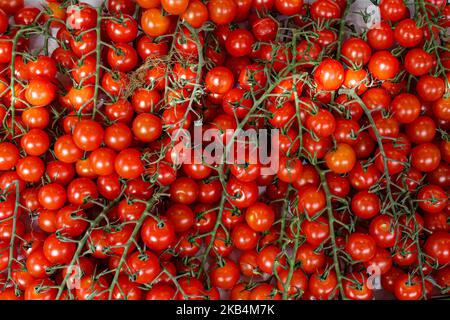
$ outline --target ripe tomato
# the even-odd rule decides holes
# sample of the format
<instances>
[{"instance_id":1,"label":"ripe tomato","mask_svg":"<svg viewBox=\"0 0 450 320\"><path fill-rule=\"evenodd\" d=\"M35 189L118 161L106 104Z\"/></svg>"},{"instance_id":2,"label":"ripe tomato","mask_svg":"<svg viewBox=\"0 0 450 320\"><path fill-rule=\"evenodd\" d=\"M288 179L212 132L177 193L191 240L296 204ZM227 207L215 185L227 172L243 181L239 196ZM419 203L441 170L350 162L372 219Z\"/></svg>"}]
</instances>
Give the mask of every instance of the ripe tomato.
<instances>
[{"instance_id":1,"label":"ripe tomato","mask_svg":"<svg viewBox=\"0 0 450 320\"><path fill-rule=\"evenodd\" d=\"M423 143L418 145L411 150L411 163L413 167L423 172L430 172L436 169L439 165L441 158L441 153L438 147L431 143Z\"/></svg>"},{"instance_id":2,"label":"ripe tomato","mask_svg":"<svg viewBox=\"0 0 450 320\"><path fill-rule=\"evenodd\" d=\"M344 143L342 143L337 145L336 149L330 152L325 156L325 160L327 165L329 169L338 174L342 174L350 172L353 168L356 162L356 155L352 147Z\"/></svg>"},{"instance_id":3,"label":"ripe tomato","mask_svg":"<svg viewBox=\"0 0 450 320\"><path fill-rule=\"evenodd\" d=\"M154 7L152 7L145 11L144 11L141 17L141 26L143 30L148 36L152 37L156 37L164 35L169 30L171 22L169 17L162 14L161 10Z\"/></svg>"},{"instance_id":4,"label":"ripe tomato","mask_svg":"<svg viewBox=\"0 0 450 320\"><path fill-rule=\"evenodd\" d=\"M232 240L234 245L237 249L244 250L250 250L255 248L257 244L258 238L258 233L252 229L245 223L238 223L233 229L231 235Z\"/></svg>"},{"instance_id":5,"label":"ripe tomato","mask_svg":"<svg viewBox=\"0 0 450 320\"><path fill-rule=\"evenodd\" d=\"M353 233L349 236L345 250L352 258L352 259L363 262L366 262L370 260L375 256L376 252L376 244L374 239L369 235L361 233Z\"/></svg>"},{"instance_id":6,"label":"ripe tomato","mask_svg":"<svg viewBox=\"0 0 450 320\"><path fill-rule=\"evenodd\" d=\"M440 265L445 265L449 263L450 259L450 233L446 232L434 232L426 241L424 247L426 253Z\"/></svg>"},{"instance_id":7,"label":"ripe tomato","mask_svg":"<svg viewBox=\"0 0 450 320\"><path fill-rule=\"evenodd\" d=\"M86 216L84 210L80 209L73 205L68 205L58 210L55 217L55 225L62 235L64 235L72 237L76 237L80 235L87 229L88 225L87 221L83 220Z\"/></svg>"},{"instance_id":8,"label":"ripe tomato","mask_svg":"<svg viewBox=\"0 0 450 320\"><path fill-rule=\"evenodd\" d=\"M144 166L141 159L141 153L137 149L133 149L125 149L121 150L117 156L116 156L114 165L116 173L121 177L127 179L135 179L139 177L144 171Z\"/></svg>"},{"instance_id":9,"label":"ripe tomato","mask_svg":"<svg viewBox=\"0 0 450 320\"><path fill-rule=\"evenodd\" d=\"M380 201L376 194L365 191L360 191L353 196L351 204L352 212L358 217L365 219L369 219L377 215L380 211L380 205L381 207Z\"/></svg>"},{"instance_id":10,"label":"ripe tomato","mask_svg":"<svg viewBox=\"0 0 450 320\"><path fill-rule=\"evenodd\" d=\"M123 73L129 72L135 68L137 64L138 60L138 55L135 49L130 45L123 43L119 43L121 44L116 44L115 48L109 48L107 55L107 61L111 68L120 72L125 72Z\"/></svg>"},{"instance_id":11,"label":"ripe tomato","mask_svg":"<svg viewBox=\"0 0 450 320\"><path fill-rule=\"evenodd\" d=\"M211 267L210 272L211 284L215 287L222 289L232 289L240 278L240 274L239 269L235 262L227 258L226 258L221 261L220 266L218 263L214 263Z\"/></svg>"},{"instance_id":12,"label":"ripe tomato","mask_svg":"<svg viewBox=\"0 0 450 320\"><path fill-rule=\"evenodd\" d=\"M95 183L91 179L87 178L77 178L70 182L67 188L67 200L74 205L83 206L84 208L88 208L94 205L88 201L90 200L94 200L98 198L98 191Z\"/></svg>"},{"instance_id":13,"label":"ripe tomato","mask_svg":"<svg viewBox=\"0 0 450 320\"><path fill-rule=\"evenodd\" d=\"M415 47L421 43L423 39L424 34L422 29L417 26L416 22L412 19L404 19L398 23L395 29L394 36L396 40L401 46L406 47Z\"/></svg>"},{"instance_id":14,"label":"ripe tomato","mask_svg":"<svg viewBox=\"0 0 450 320\"><path fill-rule=\"evenodd\" d=\"M317 187L307 185L299 189L298 197L299 195L298 207L299 213L305 213L311 218L315 216L319 213L324 209L326 205L326 201L325 194L322 189L320 189Z\"/></svg>"},{"instance_id":15,"label":"ripe tomato","mask_svg":"<svg viewBox=\"0 0 450 320\"><path fill-rule=\"evenodd\" d=\"M245 218L248 225L254 230L258 232L263 232L269 229L273 225L275 218L275 213L271 207L261 202L256 202L248 207L245 214Z\"/></svg>"},{"instance_id":16,"label":"ripe tomato","mask_svg":"<svg viewBox=\"0 0 450 320\"><path fill-rule=\"evenodd\" d=\"M369 45L363 40L358 38L351 38L343 42L341 53L347 64L359 67L366 65L369 61L371 56L371 49Z\"/></svg>"},{"instance_id":17,"label":"ripe tomato","mask_svg":"<svg viewBox=\"0 0 450 320\"><path fill-rule=\"evenodd\" d=\"M109 38L113 41L117 43L127 43L132 41L136 39L138 32L138 26L136 20L131 16L127 14L123 14L125 15L108 20L106 24L106 31Z\"/></svg>"},{"instance_id":18,"label":"ripe tomato","mask_svg":"<svg viewBox=\"0 0 450 320\"><path fill-rule=\"evenodd\" d=\"M300 160L296 158L281 157L279 161L279 168L277 174L277 175L280 180L284 182L291 183L297 180L301 173L303 168L303 166Z\"/></svg>"},{"instance_id":19,"label":"ripe tomato","mask_svg":"<svg viewBox=\"0 0 450 320\"><path fill-rule=\"evenodd\" d=\"M346 275L346 279L343 280L342 284L346 298L353 300L372 300L373 296L373 291L368 287L367 282L367 276L360 272L354 272Z\"/></svg>"},{"instance_id":20,"label":"ripe tomato","mask_svg":"<svg viewBox=\"0 0 450 320\"><path fill-rule=\"evenodd\" d=\"M50 263L57 264L65 264L69 263L72 259L76 249L76 244L73 242L60 240L55 234L50 234L45 240L43 246L43 251L44 255Z\"/></svg>"},{"instance_id":21,"label":"ripe tomato","mask_svg":"<svg viewBox=\"0 0 450 320\"><path fill-rule=\"evenodd\" d=\"M387 51L377 51L371 56L368 66L369 70L374 77L379 80L386 80L394 78L397 74L399 70L400 64L398 60L391 52Z\"/></svg>"},{"instance_id":22,"label":"ripe tomato","mask_svg":"<svg viewBox=\"0 0 450 320\"><path fill-rule=\"evenodd\" d=\"M202 2L198 0L193 0L195 1L190 1L185 11L183 12L182 17L184 21L185 21L193 27L195 28L199 28L208 20L209 16L209 14L207 6L202 3Z\"/></svg>"},{"instance_id":23,"label":"ripe tomato","mask_svg":"<svg viewBox=\"0 0 450 320\"><path fill-rule=\"evenodd\" d=\"M307 243L303 243L298 249L296 253L296 261L301 262L301 267L304 272L308 274L312 274L323 267L326 261L326 257L324 252L318 248L317 248Z\"/></svg>"},{"instance_id":24,"label":"ripe tomato","mask_svg":"<svg viewBox=\"0 0 450 320\"><path fill-rule=\"evenodd\" d=\"M408 10L406 6L403 1L399 0L381 0L380 5L379 4L381 17L385 20L391 21L394 22L398 21L404 18L408 14Z\"/></svg>"},{"instance_id":25,"label":"ripe tomato","mask_svg":"<svg viewBox=\"0 0 450 320\"><path fill-rule=\"evenodd\" d=\"M222 94L226 93L231 89L234 83L233 74L229 69L225 67L220 66L212 69L206 74L205 82L207 90L213 93Z\"/></svg>"},{"instance_id":26,"label":"ripe tomato","mask_svg":"<svg viewBox=\"0 0 450 320\"><path fill-rule=\"evenodd\" d=\"M134 120L132 125L132 129L135 137L142 141L146 142L150 142L155 140L159 138L162 132L162 120L158 117L152 114L144 113L140 113Z\"/></svg>"},{"instance_id":27,"label":"ripe tomato","mask_svg":"<svg viewBox=\"0 0 450 320\"><path fill-rule=\"evenodd\" d=\"M141 229L141 237L142 239L149 249L156 250L164 250L168 248L172 244L175 239L175 231L172 223L165 217L160 217L159 221L158 221L152 217L150 217L145 220Z\"/></svg>"},{"instance_id":28,"label":"ripe tomato","mask_svg":"<svg viewBox=\"0 0 450 320\"><path fill-rule=\"evenodd\" d=\"M24 297L25 300L55 300L57 295L58 291L55 287L55 283L47 278L45 279L37 279L32 282L25 290Z\"/></svg>"},{"instance_id":29,"label":"ripe tomato","mask_svg":"<svg viewBox=\"0 0 450 320\"><path fill-rule=\"evenodd\" d=\"M330 0L320 0L313 2L310 8L312 18L315 20L328 20L337 19L341 17L341 9L339 5L334 1Z\"/></svg>"},{"instance_id":30,"label":"ripe tomato","mask_svg":"<svg viewBox=\"0 0 450 320\"><path fill-rule=\"evenodd\" d=\"M420 76L428 74L433 65L433 57L427 52L420 48L414 48L409 50L405 56L404 63L405 69L411 74L415 76Z\"/></svg>"},{"instance_id":31,"label":"ripe tomato","mask_svg":"<svg viewBox=\"0 0 450 320\"><path fill-rule=\"evenodd\" d=\"M396 120L404 124L407 124L412 122L418 118L420 114L421 105L419 99L415 96L411 94L407 93L402 93L397 96L392 100L391 107L393 113Z\"/></svg>"},{"instance_id":32,"label":"ripe tomato","mask_svg":"<svg viewBox=\"0 0 450 320\"><path fill-rule=\"evenodd\" d=\"M25 91L25 97L28 103L34 106L39 107L47 106L55 99L56 95L56 87L50 82L46 79L42 78L35 78L30 81Z\"/></svg>"},{"instance_id":33,"label":"ripe tomato","mask_svg":"<svg viewBox=\"0 0 450 320\"><path fill-rule=\"evenodd\" d=\"M105 277L101 277L97 279L90 275L87 275L81 278L79 287L76 288L76 296L78 300L108 300L108 293L107 289L109 288L109 284Z\"/></svg>"},{"instance_id":34,"label":"ripe tomato","mask_svg":"<svg viewBox=\"0 0 450 320\"><path fill-rule=\"evenodd\" d=\"M329 270L325 272L322 270L318 270L313 274L311 276L308 285L308 289L312 296L318 299L328 300L332 298L336 294L335 291L338 284L337 278L336 274L334 270Z\"/></svg>"},{"instance_id":35,"label":"ripe tomato","mask_svg":"<svg viewBox=\"0 0 450 320\"><path fill-rule=\"evenodd\" d=\"M416 89L419 96L423 101L435 101L439 99L443 96L445 90L445 86L444 82L441 78L428 75L424 75L419 78L416 87Z\"/></svg>"},{"instance_id":36,"label":"ripe tomato","mask_svg":"<svg viewBox=\"0 0 450 320\"><path fill-rule=\"evenodd\" d=\"M135 282L139 284L146 284L150 283L159 275L161 268L158 259L156 255L149 251L141 252L136 251L130 255L127 259L127 263L132 272L136 275Z\"/></svg>"},{"instance_id":37,"label":"ripe tomato","mask_svg":"<svg viewBox=\"0 0 450 320\"><path fill-rule=\"evenodd\" d=\"M407 274L403 274L398 276L394 283L394 293L397 299L402 300L418 300L422 298L423 293L423 289L421 281L418 276L412 276Z\"/></svg>"},{"instance_id":38,"label":"ripe tomato","mask_svg":"<svg viewBox=\"0 0 450 320\"><path fill-rule=\"evenodd\" d=\"M318 246L329 237L329 225L326 219L322 217L319 217L313 221L305 220L301 223L301 228L304 233L306 238L306 242L314 246Z\"/></svg>"},{"instance_id":39,"label":"ripe tomato","mask_svg":"<svg viewBox=\"0 0 450 320\"><path fill-rule=\"evenodd\" d=\"M420 116L406 126L406 133L408 134L408 138L413 142L417 144L427 142L431 142L434 138L436 131L436 126L432 118L425 116Z\"/></svg>"},{"instance_id":40,"label":"ripe tomato","mask_svg":"<svg viewBox=\"0 0 450 320\"><path fill-rule=\"evenodd\" d=\"M230 0L213 0L207 3L210 18L215 24L220 25L225 25L231 23L237 15L238 7L235 2L236 1Z\"/></svg>"},{"instance_id":41,"label":"ripe tomato","mask_svg":"<svg viewBox=\"0 0 450 320\"><path fill-rule=\"evenodd\" d=\"M19 150L16 146L9 142L3 142L1 143L0 144L0 170L2 171L6 171L11 169L16 165L19 160L20 156L19 154Z\"/></svg>"},{"instance_id":42,"label":"ripe tomato","mask_svg":"<svg viewBox=\"0 0 450 320\"><path fill-rule=\"evenodd\" d=\"M333 91L331 90L336 90L343 84L345 72L343 67L341 63L334 59L326 58L320 64L315 70L313 74L315 80L319 88L319 89ZM320 2L327 1L329 0L321 0L316 2Z\"/></svg>"}]
</instances>

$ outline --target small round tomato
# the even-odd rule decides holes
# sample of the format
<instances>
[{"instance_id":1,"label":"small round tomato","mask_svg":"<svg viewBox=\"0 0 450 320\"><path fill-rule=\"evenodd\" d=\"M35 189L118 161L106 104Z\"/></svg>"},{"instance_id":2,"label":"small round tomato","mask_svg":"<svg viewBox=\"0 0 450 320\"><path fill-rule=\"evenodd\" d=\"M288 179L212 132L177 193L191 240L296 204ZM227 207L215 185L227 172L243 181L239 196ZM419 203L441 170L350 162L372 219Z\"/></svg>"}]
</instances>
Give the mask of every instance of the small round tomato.
<instances>
[{"instance_id":1,"label":"small round tomato","mask_svg":"<svg viewBox=\"0 0 450 320\"><path fill-rule=\"evenodd\" d=\"M420 280L418 276L412 276L408 274L402 274L397 277L394 284L394 293L396 298L400 300L418 300L422 298L423 292L422 282Z\"/></svg>"},{"instance_id":2,"label":"small round tomato","mask_svg":"<svg viewBox=\"0 0 450 320\"><path fill-rule=\"evenodd\" d=\"M329 58L325 58L315 70L313 74L315 80L317 84L320 89L329 91L336 90L343 84L344 80L345 72L342 65L339 61ZM323 1L329 1L327 0L320 0Z\"/></svg>"},{"instance_id":3,"label":"small round tomato","mask_svg":"<svg viewBox=\"0 0 450 320\"><path fill-rule=\"evenodd\" d=\"M439 165L441 158L441 153L438 147L431 143L423 143L418 145L411 150L411 165L415 168L423 172L430 172L436 169Z\"/></svg>"},{"instance_id":4,"label":"small round tomato","mask_svg":"<svg viewBox=\"0 0 450 320\"><path fill-rule=\"evenodd\" d=\"M139 284L147 284L152 282L159 274L161 270L160 264L157 256L153 253L149 251L142 252L136 251L130 255L127 259L127 264L136 277L135 282Z\"/></svg>"},{"instance_id":5,"label":"small round tomato","mask_svg":"<svg viewBox=\"0 0 450 320\"><path fill-rule=\"evenodd\" d=\"M186 177L181 177L171 184L169 194L170 192L170 197L172 201L179 203L188 205L193 203L197 199L198 193L197 185L194 180Z\"/></svg>"},{"instance_id":6,"label":"small round tomato","mask_svg":"<svg viewBox=\"0 0 450 320\"><path fill-rule=\"evenodd\" d=\"M76 206L72 205L68 205L58 210L55 217L55 225L62 235L66 235L71 237L75 237L79 236L86 230L88 226L88 222L84 220L86 217L84 210L80 209Z\"/></svg>"},{"instance_id":7,"label":"small round tomato","mask_svg":"<svg viewBox=\"0 0 450 320\"><path fill-rule=\"evenodd\" d=\"M72 259L76 249L76 244L71 241L64 241L59 239L55 234L51 234L45 239L43 246L43 251L44 255L51 263L56 264L65 264L69 263Z\"/></svg>"},{"instance_id":8,"label":"small round tomato","mask_svg":"<svg viewBox=\"0 0 450 320\"><path fill-rule=\"evenodd\" d=\"M380 0L380 6L379 4L381 17L385 20L391 21L394 22L398 21L404 18L407 14L408 13L408 9L402 0Z\"/></svg>"},{"instance_id":9,"label":"small round tomato","mask_svg":"<svg viewBox=\"0 0 450 320\"><path fill-rule=\"evenodd\" d=\"M225 67L220 66L212 69L207 73L205 79L206 89L213 93L223 94L229 91L232 87L234 83L233 74L229 69Z\"/></svg>"},{"instance_id":10,"label":"small round tomato","mask_svg":"<svg viewBox=\"0 0 450 320\"><path fill-rule=\"evenodd\" d=\"M326 273L321 270L317 270L314 274L312 274L309 280L308 287L309 292L317 299L329 300L335 295L335 291L337 287L338 283L336 274L334 270L328 270Z\"/></svg>"},{"instance_id":11,"label":"small round tomato","mask_svg":"<svg viewBox=\"0 0 450 320\"><path fill-rule=\"evenodd\" d=\"M430 75L422 75L419 79L416 86L417 93L422 100L428 102L435 101L441 98L445 91L445 83L441 78Z\"/></svg>"},{"instance_id":12,"label":"small round tomato","mask_svg":"<svg viewBox=\"0 0 450 320\"><path fill-rule=\"evenodd\" d=\"M420 48L416 48L409 50L405 56L404 60L404 64L406 71L415 76L421 76L427 74L431 69L433 65L433 59L432 55Z\"/></svg>"},{"instance_id":13,"label":"small round tomato","mask_svg":"<svg viewBox=\"0 0 450 320\"><path fill-rule=\"evenodd\" d=\"M366 65L369 61L371 56L371 49L369 45L363 40L358 38L348 38L342 45L341 54L347 64L359 67Z\"/></svg>"},{"instance_id":14,"label":"small round tomato","mask_svg":"<svg viewBox=\"0 0 450 320\"><path fill-rule=\"evenodd\" d=\"M424 35L423 30L417 26L417 22L412 19L404 19L397 24L395 28L394 36L396 40L401 46L406 47L415 47L421 43L423 39Z\"/></svg>"},{"instance_id":15,"label":"small round tomato","mask_svg":"<svg viewBox=\"0 0 450 320\"><path fill-rule=\"evenodd\" d=\"M162 120L155 115L148 113L141 113L133 120L132 127L133 132L136 138L142 141L147 142L151 142L157 139L161 136L162 132Z\"/></svg>"},{"instance_id":16,"label":"small round tomato","mask_svg":"<svg viewBox=\"0 0 450 320\"><path fill-rule=\"evenodd\" d=\"M391 52L387 51L377 51L371 56L368 66L369 70L374 77L379 80L386 80L394 78L397 74L399 70L400 64L398 60Z\"/></svg>"},{"instance_id":17,"label":"small round tomato","mask_svg":"<svg viewBox=\"0 0 450 320\"><path fill-rule=\"evenodd\" d=\"M160 8L151 8L144 11L141 17L141 26L143 30L148 36L153 37L157 37L166 34L170 27L171 22L169 16L163 15Z\"/></svg>"},{"instance_id":18,"label":"small round tomato","mask_svg":"<svg viewBox=\"0 0 450 320\"><path fill-rule=\"evenodd\" d=\"M220 262L220 266L218 263L213 263L210 268L210 274L211 284L215 287L222 289L230 289L234 287L240 277L240 273L239 268L235 262L227 258L225 258Z\"/></svg>"},{"instance_id":19,"label":"small round tomato","mask_svg":"<svg viewBox=\"0 0 450 320\"><path fill-rule=\"evenodd\" d=\"M307 185L300 188L298 195L299 199L298 204L298 209L300 213L306 213L309 217L313 217L319 213L325 208L326 204L326 199L324 191L320 188L311 185Z\"/></svg>"},{"instance_id":20,"label":"small round tomato","mask_svg":"<svg viewBox=\"0 0 450 320\"><path fill-rule=\"evenodd\" d=\"M9 142L3 142L1 143L0 144L0 170L2 171L6 171L11 169L16 165L19 160L20 156L19 154L19 150L16 146Z\"/></svg>"},{"instance_id":21,"label":"small round tomato","mask_svg":"<svg viewBox=\"0 0 450 320\"><path fill-rule=\"evenodd\" d=\"M135 49L131 45L124 43L119 43L121 44L116 44L114 48L109 48L107 55L107 61L110 66L115 70L126 73L132 71L136 67L138 60L138 55Z\"/></svg>"},{"instance_id":22,"label":"small round tomato","mask_svg":"<svg viewBox=\"0 0 450 320\"><path fill-rule=\"evenodd\" d=\"M336 173L341 174L350 172L353 168L356 162L356 155L352 147L345 143L341 143L337 145L336 150L329 151L325 157L326 163L329 169Z\"/></svg>"},{"instance_id":23,"label":"small round tomato","mask_svg":"<svg viewBox=\"0 0 450 320\"><path fill-rule=\"evenodd\" d=\"M229 54L233 56L238 57L249 55L252 51L252 47L255 41L253 36L248 30L244 29L234 29L228 36L226 40L226 48Z\"/></svg>"},{"instance_id":24,"label":"small round tomato","mask_svg":"<svg viewBox=\"0 0 450 320\"><path fill-rule=\"evenodd\" d=\"M434 232L426 241L424 247L426 253L434 260L440 265L447 265L450 261L450 233L446 232Z\"/></svg>"},{"instance_id":25,"label":"small round tomato","mask_svg":"<svg viewBox=\"0 0 450 320\"><path fill-rule=\"evenodd\" d=\"M137 38L138 30L138 26L136 20L130 15L125 14L121 16L114 18L108 20L106 24L106 31L109 38L113 41L117 43L127 43L132 41Z\"/></svg>"},{"instance_id":26,"label":"small round tomato","mask_svg":"<svg viewBox=\"0 0 450 320\"><path fill-rule=\"evenodd\" d=\"M185 21L193 27L195 28L199 28L208 20L209 16L208 10L206 5L204 5L201 1L197 0L194 0L189 2L187 9L183 12L182 17L184 21Z\"/></svg>"},{"instance_id":27,"label":"small round tomato","mask_svg":"<svg viewBox=\"0 0 450 320\"><path fill-rule=\"evenodd\" d=\"M237 15L238 6L236 4L234 0L212 0L207 3L209 14L211 21L218 25L225 25L231 23Z\"/></svg>"},{"instance_id":28,"label":"small round tomato","mask_svg":"<svg viewBox=\"0 0 450 320\"><path fill-rule=\"evenodd\" d=\"M380 211L381 204L379 199L377 195L368 191L364 191L357 192L353 197L351 203L352 212L358 217L365 219L369 219L377 215Z\"/></svg>"},{"instance_id":29,"label":"small round tomato","mask_svg":"<svg viewBox=\"0 0 450 320\"><path fill-rule=\"evenodd\" d=\"M392 100L391 107L394 116L400 123L407 124L412 122L418 118L420 114L421 105L419 99L414 95L407 93L402 93L397 96Z\"/></svg>"},{"instance_id":30,"label":"small round tomato","mask_svg":"<svg viewBox=\"0 0 450 320\"><path fill-rule=\"evenodd\" d=\"M271 207L261 202L256 202L248 207L245 214L245 218L248 225L254 230L258 232L263 232L269 229L273 225L275 218L275 213Z\"/></svg>"},{"instance_id":31,"label":"small round tomato","mask_svg":"<svg viewBox=\"0 0 450 320\"><path fill-rule=\"evenodd\" d=\"M372 300L373 296L373 291L369 287L367 283L367 277L364 273L360 272L353 272L353 273L346 275L342 283L343 288L344 292L346 298L352 300Z\"/></svg>"},{"instance_id":32,"label":"small round tomato","mask_svg":"<svg viewBox=\"0 0 450 320\"><path fill-rule=\"evenodd\" d=\"M375 256L376 252L376 244L374 239L369 235L361 233L353 233L349 236L345 250L353 259L358 261L365 262L369 261Z\"/></svg>"},{"instance_id":33,"label":"small round tomato","mask_svg":"<svg viewBox=\"0 0 450 320\"><path fill-rule=\"evenodd\" d=\"M388 215L379 215L374 218L371 222L369 228L369 232L372 237L375 241L377 245L382 248L390 248L394 246L396 242L397 237L399 228L395 226L394 222L395 222L393 218Z\"/></svg>"},{"instance_id":34,"label":"small round tomato","mask_svg":"<svg viewBox=\"0 0 450 320\"><path fill-rule=\"evenodd\" d=\"M232 240L234 245L237 249L244 250L250 250L255 248L257 244L258 238L258 233L252 229L245 223L238 223L233 229L231 235Z\"/></svg>"},{"instance_id":35,"label":"small round tomato","mask_svg":"<svg viewBox=\"0 0 450 320\"><path fill-rule=\"evenodd\" d=\"M158 251L167 249L173 242L175 239L175 232L173 224L166 217L162 217L158 220L152 217L150 217L145 220L141 229L141 237L142 239L149 249L158 250Z\"/></svg>"},{"instance_id":36,"label":"small round tomato","mask_svg":"<svg viewBox=\"0 0 450 320\"><path fill-rule=\"evenodd\" d=\"M127 179L135 179L139 177L144 171L144 167L143 163L141 159L141 152L136 149L129 148L131 149L125 149L121 150L119 154L116 156L114 165L116 173L121 177Z\"/></svg>"}]
</instances>

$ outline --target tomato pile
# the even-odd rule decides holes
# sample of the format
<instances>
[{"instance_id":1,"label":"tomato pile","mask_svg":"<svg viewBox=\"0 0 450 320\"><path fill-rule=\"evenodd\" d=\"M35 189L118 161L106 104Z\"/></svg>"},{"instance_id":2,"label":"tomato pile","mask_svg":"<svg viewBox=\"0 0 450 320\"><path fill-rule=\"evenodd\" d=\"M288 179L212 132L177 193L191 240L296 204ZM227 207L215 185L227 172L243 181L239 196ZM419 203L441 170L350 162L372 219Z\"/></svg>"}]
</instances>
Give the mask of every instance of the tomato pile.
<instances>
[{"instance_id":1,"label":"tomato pile","mask_svg":"<svg viewBox=\"0 0 450 320\"><path fill-rule=\"evenodd\" d=\"M381 291L382 298L427 299L448 295L450 286L450 165L450 47L446 30L450 25L450 7L445 0L418 0L413 11L401 0L374 1L381 20L368 24L367 30L359 31L345 19L351 12L351 0L206 0L106 0L98 8L84 2L47 0L42 8L24 6L23 0L0 0L0 287L0 299L48 299L340 299L371 300ZM261 162L177 163L174 133L180 128L190 132L199 124L236 144L234 132L243 129L277 129L279 133L278 169L266 175Z\"/></svg>"}]
</instances>

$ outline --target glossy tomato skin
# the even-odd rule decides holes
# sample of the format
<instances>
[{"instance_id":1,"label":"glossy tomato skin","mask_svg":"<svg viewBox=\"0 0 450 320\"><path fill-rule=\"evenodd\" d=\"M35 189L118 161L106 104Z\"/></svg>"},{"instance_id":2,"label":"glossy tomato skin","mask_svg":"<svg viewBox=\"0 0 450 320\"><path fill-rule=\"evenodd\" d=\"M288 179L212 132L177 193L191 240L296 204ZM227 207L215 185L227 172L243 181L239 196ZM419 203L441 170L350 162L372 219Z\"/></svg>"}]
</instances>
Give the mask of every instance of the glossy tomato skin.
<instances>
[{"instance_id":1,"label":"glossy tomato skin","mask_svg":"<svg viewBox=\"0 0 450 320\"><path fill-rule=\"evenodd\" d=\"M235 2L231 0L214 0L209 2L208 3L208 9L211 20L215 23L219 25L223 25L231 23L235 17L237 13L238 8Z\"/></svg>"},{"instance_id":2,"label":"glossy tomato skin","mask_svg":"<svg viewBox=\"0 0 450 320\"><path fill-rule=\"evenodd\" d=\"M400 64L397 58L393 56L391 52L385 51L379 51L374 53L370 59L368 66L369 70L376 79L381 80L387 80L395 77L399 69Z\"/></svg>"},{"instance_id":3,"label":"glossy tomato skin","mask_svg":"<svg viewBox=\"0 0 450 320\"><path fill-rule=\"evenodd\" d=\"M425 172L429 172L435 170L439 165L441 157L441 153L438 147L431 143L423 143L418 145L411 150L411 162L412 166L420 171Z\"/></svg>"},{"instance_id":4,"label":"glossy tomato skin","mask_svg":"<svg viewBox=\"0 0 450 320\"><path fill-rule=\"evenodd\" d=\"M372 300L373 296L373 290L368 287L367 282L367 277L362 273L358 272L354 272L346 276L348 280L347 279L343 281L344 292L347 298L353 300Z\"/></svg>"},{"instance_id":5,"label":"glossy tomato skin","mask_svg":"<svg viewBox=\"0 0 450 320\"><path fill-rule=\"evenodd\" d=\"M156 37L160 36L164 34L169 30L171 22L169 17L163 16L161 10L156 8L150 8L142 13L140 24L143 30L148 36L152 37Z\"/></svg>"},{"instance_id":6,"label":"glossy tomato skin","mask_svg":"<svg viewBox=\"0 0 450 320\"><path fill-rule=\"evenodd\" d=\"M420 279L416 276L411 276L407 274L402 274L395 280L394 289L394 293L397 299L402 300L418 300L422 298L423 291L422 286Z\"/></svg>"},{"instance_id":7,"label":"glossy tomato skin","mask_svg":"<svg viewBox=\"0 0 450 320\"><path fill-rule=\"evenodd\" d=\"M127 262L131 269L137 276L135 282L141 284L145 284L150 283L157 277L161 270L159 262L157 256L153 253L148 251L143 253L135 252L128 257Z\"/></svg>"},{"instance_id":8,"label":"glossy tomato skin","mask_svg":"<svg viewBox=\"0 0 450 320\"><path fill-rule=\"evenodd\" d=\"M420 44L423 38L423 33L422 29L418 27L415 21L411 19L404 19L397 24L395 31L394 36L398 43L404 47L414 47Z\"/></svg>"},{"instance_id":9,"label":"glossy tomato skin","mask_svg":"<svg viewBox=\"0 0 450 320\"><path fill-rule=\"evenodd\" d=\"M371 54L371 49L369 45L364 41L360 39L356 38L350 38L343 43L342 50L342 54L347 64L358 66L362 66L366 65L369 61Z\"/></svg>"},{"instance_id":10,"label":"glossy tomato skin","mask_svg":"<svg viewBox=\"0 0 450 320\"><path fill-rule=\"evenodd\" d=\"M450 260L450 252L449 248L450 238L450 234L447 232L435 232L428 238L426 242L424 247L426 253L432 257L439 265L443 265L447 264Z\"/></svg>"},{"instance_id":11,"label":"glossy tomato skin","mask_svg":"<svg viewBox=\"0 0 450 320\"><path fill-rule=\"evenodd\" d=\"M148 217L144 223L141 230L141 237L146 244L148 248L155 250L163 250L168 248L172 243L175 239L175 233L173 225L167 218L163 217L158 221L151 217Z\"/></svg>"},{"instance_id":12,"label":"glossy tomato skin","mask_svg":"<svg viewBox=\"0 0 450 320\"><path fill-rule=\"evenodd\" d=\"M374 240L370 235L359 233L354 233L349 236L348 241L346 247L346 252L350 254L353 259L358 261L367 262L375 256L376 250L376 244Z\"/></svg>"},{"instance_id":13,"label":"glossy tomato skin","mask_svg":"<svg viewBox=\"0 0 450 320\"><path fill-rule=\"evenodd\" d=\"M319 270L312 274L309 280L308 287L309 293L317 299L321 299L328 300L334 297L335 293L333 292L338 284L336 274L334 270L327 272L322 271L324 270Z\"/></svg>"},{"instance_id":14,"label":"glossy tomato skin","mask_svg":"<svg viewBox=\"0 0 450 320\"><path fill-rule=\"evenodd\" d=\"M213 264L211 268L211 272L210 277L211 277L213 286L223 289L229 289L233 288L239 279L240 275L239 269L235 262L229 259L225 259L222 265Z\"/></svg>"},{"instance_id":15,"label":"glossy tomato skin","mask_svg":"<svg viewBox=\"0 0 450 320\"><path fill-rule=\"evenodd\" d=\"M321 89L326 90L337 90L342 84L344 80L344 69L341 63L333 59L326 58L328 59L323 60L319 66L314 72L314 78L317 84Z\"/></svg>"},{"instance_id":16,"label":"glossy tomato skin","mask_svg":"<svg viewBox=\"0 0 450 320\"><path fill-rule=\"evenodd\" d=\"M31 285L25 289L24 298L26 300L55 300L57 295L57 288L50 288L55 285L54 282L48 279L38 279L33 281Z\"/></svg>"}]
</instances>

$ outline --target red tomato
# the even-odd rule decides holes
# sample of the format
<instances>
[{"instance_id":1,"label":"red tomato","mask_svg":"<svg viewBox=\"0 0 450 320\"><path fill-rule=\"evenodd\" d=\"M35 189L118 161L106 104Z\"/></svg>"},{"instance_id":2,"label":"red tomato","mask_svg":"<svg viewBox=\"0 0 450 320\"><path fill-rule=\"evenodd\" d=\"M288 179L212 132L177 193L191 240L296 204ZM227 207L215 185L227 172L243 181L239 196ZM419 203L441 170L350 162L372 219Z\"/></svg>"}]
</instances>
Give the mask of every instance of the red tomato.
<instances>
[{"instance_id":1,"label":"red tomato","mask_svg":"<svg viewBox=\"0 0 450 320\"><path fill-rule=\"evenodd\" d=\"M344 69L341 63L334 59L326 58L320 64L315 70L313 75L316 82L319 88L323 90L336 90L343 84L344 80ZM329 0L321 0L316 2L320 2L327 1Z\"/></svg>"},{"instance_id":2,"label":"red tomato","mask_svg":"<svg viewBox=\"0 0 450 320\"><path fill-rule=\"evenodd\" d=\"M387 51L377 51L371 56L368 66L369 70L376 79L381 80L386 80L394 78L397 74L399 70L400 64L398 60L391 52Z\"/></svg>"}]
</instances>

